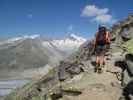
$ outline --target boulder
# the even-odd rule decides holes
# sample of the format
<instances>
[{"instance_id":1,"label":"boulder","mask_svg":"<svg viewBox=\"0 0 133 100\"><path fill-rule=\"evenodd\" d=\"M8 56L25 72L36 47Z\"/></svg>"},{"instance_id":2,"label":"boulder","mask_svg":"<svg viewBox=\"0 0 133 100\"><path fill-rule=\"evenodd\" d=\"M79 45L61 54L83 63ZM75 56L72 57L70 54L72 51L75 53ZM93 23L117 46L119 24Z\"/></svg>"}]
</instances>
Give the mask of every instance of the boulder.
<instances>
[{"instance_id":1,"label":"boulder","mask_svg":"<svg viewBox=\"0 0 133 100\"><path fill-rule=\"evenodd\" d=\"M60 82L61 81L65 81L63 80L67 79L68 75L65 70L65 68L61 67L59 70L58 74Z\"/></svg>"},{"instance_id":2,"label":"boulder","mask_svg":"<svg viewBox=\"0 0 133 100\"><path fill-rule=\"evenodd\" d=\"M133 80L131 80L126 86L123 90L122 96L123 95L119 100L133 100Z\"/></svg>"},{"instance_id":3,"label":"boulder","mask_svg":"<svg viewBox=\"0 0 133 100\"><path fill-rule=\"evenodd\" d=\"M64 81L66 79L71 76L79 74L84 71L83 68L84 65L76 60L73 62L67 62L61 61L60 66L59 64L59 69L58 73L59 79L60 81Z\"/></svg>"},{"instance_id":4,"label":"boulder","mask_svg":"<svg viewBox=\"0 0 133 100\"><path fill-rule=\"evenodd\" d=\"M68 75L66 71L67 67L71 66L70 65L69 63L62 61L61 61L59 66L58 67L58 76L60 81L63 81L68 78Z\"/></svg>"},{"instance_id":5,"label":"boulder","mask_svg":"<svg viewBox=\"0 0 133 100\"><path fill-rule=\"evenodd\" d=\"M66 70L69 74L73 75L80 74L82 71L83 73L83 69L82 66L84 65L77 63L72 63Z\"/></svg>"},{"instance_id":6,"label":"boulder","mask_svg":"<svg viewBox=\"0 0 133 100\"><path fill-rule=\"evenodd\" d=\"M74 74L78 74L82 71L81 70L79 67L73 66L69 68L68 67L67 72L68 72L72 75Z\"/></svg>"},{"instance_id":7,"label":"boulder","mask_svg":"<svg viewBox=\"0 0 133 100\"><path fill-rule=\"evenodd\" d=\"M127 66L127 70L130 76L133 77L133 54L127 54L125 58Z\"/></svg>"},{"instance_id":8,"label":"boulder","mask_svg":"<svg viewBox=\"0 0 133 100\"><path fill-rule=\"evenodd\" d=\"M123 73L122 77L123 75L122 80L122 85L124 86L128 84L132 79L133 81L133 55L131 54L126 54L125 57L125 62L121 62L121 61L115 63L118 65L123 69L123 72L122 75Z\"/></svg>"},{"instance_id":9,"label":"boulder","mask_svg":"<svg viewBox=\"0 0 133 100\"><path fill-rule=\"evenodd\" d=\"M127 70L123 70L125 71L121 74L123 74L122 77L123 75L122 80L122 86L126 86L132 79L133 81L133 77L130 77L130 76Z\"/></svg>"},{"instance_id":10,"label":"boulder","mask_svg":"<svg viewBox=\"0 0 133 100\"><path fill-rule=\"evenodd\" d=\"M121 38L122 36L123 41L127 41L131 39L131 37L129 33L122 33Z\"/></svg>"},{"instance_id":11,"label":"boulder","mask_svg":"<svg viewBox=\"0 0 133 100\"><path fill-rule=\"evenodd\" d=\"M122 34L122 37L123 41L127 41L131 39L131 36L130 36L126 34Z\"/></svg>"}]
</instances>

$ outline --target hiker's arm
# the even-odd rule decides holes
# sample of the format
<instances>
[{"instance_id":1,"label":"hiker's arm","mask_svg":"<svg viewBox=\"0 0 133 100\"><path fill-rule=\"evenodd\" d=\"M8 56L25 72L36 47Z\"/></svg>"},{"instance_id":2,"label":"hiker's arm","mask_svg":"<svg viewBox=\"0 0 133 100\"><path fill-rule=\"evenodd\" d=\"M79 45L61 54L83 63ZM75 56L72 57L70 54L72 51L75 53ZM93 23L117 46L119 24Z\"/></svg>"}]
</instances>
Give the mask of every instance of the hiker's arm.
<instances>
[{"instance_id":1,"label":"hiker's arm","mask_svg":"<svg viewBox=\"0 0 133 100\"><path fill-rule=\"evenodd\" d=\"M107 32L107 38L106 49L109 50L110 48L110 32Z\"/></svg>"},{"instance_id":2,"label":"hiker's arm","mask_svg":"<svg viewBox=\"0 0 133 100\"><path fill-rule=\"evenodd\" d=\"M108 44L110 44L110 32L106 32L108 33Z\"/></svg>"}]
</instances>

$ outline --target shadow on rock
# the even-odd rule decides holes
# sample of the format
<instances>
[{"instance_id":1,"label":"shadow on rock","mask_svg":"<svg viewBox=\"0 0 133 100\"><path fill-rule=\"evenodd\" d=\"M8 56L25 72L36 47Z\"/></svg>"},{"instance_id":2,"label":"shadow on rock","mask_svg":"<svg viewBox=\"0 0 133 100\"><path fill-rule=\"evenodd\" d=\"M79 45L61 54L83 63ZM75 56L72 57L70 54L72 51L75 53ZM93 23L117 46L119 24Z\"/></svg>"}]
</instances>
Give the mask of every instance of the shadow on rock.
<instances>
[{"instance_id":1,"label":"shadow on rock","mask_svg":"<svg viewBox=\"0 0 133 100\"><path fill-rule=\"evenodd\" d=\"M123 90L123 95L122 93L123 97L122 97L118 100L133 100L133 98L129 97L132 95L133 97L133 79L132 82L131 80Z\"/></svg>"},{"instance_id":2,"label":"shadow on rock","mask_svg":"<svg viewBox=\"0 0 133 100\"><path fill-rule=\"evenodd\" d=\"M91 64L94 66L96 66L96 62L95 61L91 61Z\"/></svg>"},{"instance_id":3,"label":"shadow on rock","mask_svg":"<svg viewBox=\"0 0 133 100\"><path fill-rule=\"evenodd\" d=\"M130 77L133 77L133 54L127 54L125 58L126 59L127 69L128 72Z\"/></svg>"}]
</instances>

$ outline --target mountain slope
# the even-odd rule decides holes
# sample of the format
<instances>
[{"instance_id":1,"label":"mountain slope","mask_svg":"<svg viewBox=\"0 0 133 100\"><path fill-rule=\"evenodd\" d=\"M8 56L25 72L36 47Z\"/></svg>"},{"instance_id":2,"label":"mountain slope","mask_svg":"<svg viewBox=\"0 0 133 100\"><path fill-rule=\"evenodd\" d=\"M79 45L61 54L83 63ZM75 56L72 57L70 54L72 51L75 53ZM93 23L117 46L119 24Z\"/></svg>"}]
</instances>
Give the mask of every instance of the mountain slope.
<instances>
[{"instance_id":1,"label":"mountain slope","mask_svg":"<svg viewBox=\"0 0 133 100\"><path fill-rule=\"evenodd\" d=\"M122 96L127 96L131 95L133 89L132 86L133 86L132 81L128 83L126 83L127 87L122 87L123 77L123 72L127 71L126 69L130 67L132 69L131 65L133 65L133 58L132 54L130 54L131 58L129 63L129 59L127 65L125 65L125 54L127 57L128 52L128 48L123 47L123 43L125 47L126 45L127 47L126 43L131 44L132 37L133 33L131 30L133 29L132 22L133 24L133 17L131 14L130 16L119 23L118 22L117 27L113 26L112 29L111 33L112 37L111 42L112 40L110 51L106 53L106 62L104 70L104 73L100 74L94 73L94 69L95 65L94 60L93 49L91 43L92 42L87 43L79 49L80 50L71 56L73 57L69 57L60 63L60 65L49 71L47 75L44 76L40 79L24 86L22 88L18 89L17 89L4 99L7 100L19 100L70 100L117 100L121 97L122 93L122 92L127 93ZM128 28L126 32L122 30L126 27L124 26L128 26ZM123 97L119 100L127 100L127 99ZM129 76L127 76L131 78L133 77ZM128 34L126 33L130 33L130 35ZM124 69L122 68L125 67Z\"/></svg>"},{"instance_id":2,"label":"mountain slope","mask_svg":"<svg viewBox=\"0 0 133 100\"><path fill-rule=\"evenodd\" d=\"M52 66L58 63L58 62L66 57L78 49L79 45L85 41L85 39L83 40L77 40L81 37L72 38L76 40L73 40L68 37L64 39L56 40L48 40L50 39L45 40L38 35L30 35L32 36L27 36L11 38L6 40L2 40L0 43L0 61L1 77L6 76L5 72L9 70L11 71L6 74L18 72L19 75L19 71L23 72L23 71L32 69L37 70L36 68L41 68L47 65ZM15 76L19 76L17 75L15 74ZM9 75L7 76L11 76L13 75ZM71 45L71 46L68 45L72 44ZM68 49L63 49L66 48ZM28 71L27 73L29 73Z\"/></svg>"}]
</instances>

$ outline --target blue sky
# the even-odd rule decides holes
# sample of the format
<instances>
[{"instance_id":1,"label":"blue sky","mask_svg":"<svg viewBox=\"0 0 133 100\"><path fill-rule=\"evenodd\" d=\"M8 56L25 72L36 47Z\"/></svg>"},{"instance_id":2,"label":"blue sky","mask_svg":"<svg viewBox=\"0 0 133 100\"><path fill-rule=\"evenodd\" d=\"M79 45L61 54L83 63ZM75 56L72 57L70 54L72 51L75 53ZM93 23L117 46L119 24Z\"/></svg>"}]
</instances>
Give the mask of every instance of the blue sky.
<instances>
[{"instance_id":1,"label":"blue sky","mask_svg":"<svg viewBox=\"0 0 133 100\"><path fill-rule=\"evenodd\" d=\"M98 24L104 24L109 26L116 21L125 18L129 13L133 13L133 8L132 3L133 5L133 0L0 0L0 36L3 37L11 37L20 35L33 34L40 34L46 36L57 37L61 37L65 35L67 34L65 33L76 33L84 37L88 38L92 36L95 32L97 28Z\"/></svg>"}]
</instances>

